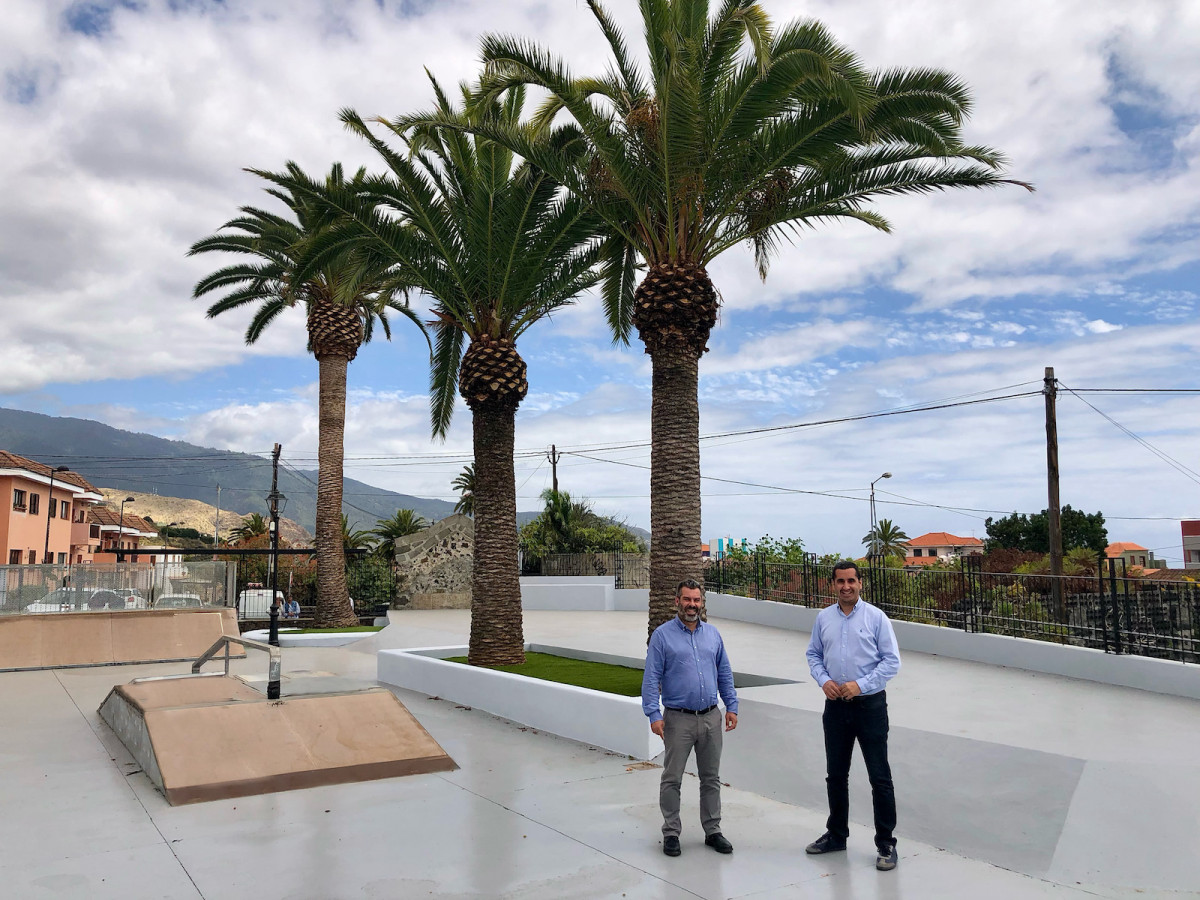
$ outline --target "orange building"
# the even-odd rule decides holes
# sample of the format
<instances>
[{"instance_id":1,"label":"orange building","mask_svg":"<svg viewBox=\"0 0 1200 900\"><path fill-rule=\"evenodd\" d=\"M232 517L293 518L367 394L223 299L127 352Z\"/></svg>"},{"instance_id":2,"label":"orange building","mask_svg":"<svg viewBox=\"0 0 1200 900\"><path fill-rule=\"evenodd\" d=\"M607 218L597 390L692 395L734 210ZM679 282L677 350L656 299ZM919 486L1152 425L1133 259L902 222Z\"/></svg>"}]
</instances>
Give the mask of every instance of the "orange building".
<instances>
[{"instance_id":1,"label":"orange building","mask_svg":"<svg viewBox=\"0 0 1200 900\"><path fill-rule=\"evenodd\" d=\"M0 451L0 500L5 504L0 510L0 562L12 565L47 563L83 562L88 550L87 540L77 540L87 529L80 530L89 509L104 499L98 490L80 475L69 471L58 471L52 467L6 451Z\"/></svg>"},{"instance_id":2,"label":"orange building","mask_svg":"<svg viewBox=\"0 0 1200 900\"><path fill-rule=\"evenodd\" d=\"M159 537L155 526L138 516L126 512L123 519L118 511L108 507L97 507L86 509L86 527L89 555L83 558L81 562L117 562L117 556L115 552L118 548L130 551L137 551L144 540ZM135 552L132 556L126 556L127 561L139 562L138 556Z\"/></svg>"},{"instance_id":3,"label":"orange building","mask_svg":"<svg viewBox=\"0 0 1200 900\"><path fill-rule=\"evenodd\" d=\"M927 565L954 560L968 555L981 554L983 550L983 541L974 537L963 537L944 532L930 532L902 543L906 553L905 565Z\"/></svg>"}]
</instances>

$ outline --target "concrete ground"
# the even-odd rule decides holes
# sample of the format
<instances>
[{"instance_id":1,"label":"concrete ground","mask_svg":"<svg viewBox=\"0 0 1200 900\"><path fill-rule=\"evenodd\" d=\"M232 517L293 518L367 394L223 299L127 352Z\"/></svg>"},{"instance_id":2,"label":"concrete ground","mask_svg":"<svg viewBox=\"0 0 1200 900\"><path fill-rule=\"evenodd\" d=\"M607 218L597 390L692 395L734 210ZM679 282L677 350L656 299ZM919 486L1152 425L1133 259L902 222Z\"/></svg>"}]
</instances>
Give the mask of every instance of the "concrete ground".
<instances>
[{"instance_id":1,"label":"concrete ground","mask_svg":"<svg viewBox=\"0 0 1200 900\"><path fill-rule=\"evenodd\" d=\"M124 666L0 673L0 897L7 898L455 898L884 898L1200 898L1200 702L912 653L889 689L892 759L899 809L900 866L889 874L873 869L869 791L860 761L852 775L852 836L847 853L807 858L802 846L823 832L825 814L819 692L809 679L803 655L808 635L717 620L736 669L798 682L742 690L739 729L726 737L723 767L724 832L736 846L732 856L720 856L702 845L695 778L685 782L683 856L672 860L661 854L656 767L519 726L477 710L400 689L395 692L460 766L457 771L289 792L171 808L95 713L112 684L141 676L187 671L187 665ZM393 613L391 628L346 648L284 650L284 695L374 682L377 648L465 643L470 619L460 610ZM526 612L526 640L631 655L644 653L645 616L633 613ZM251 653L234 671L265 681L266 656Z\"/></svg>"}]
</instances>

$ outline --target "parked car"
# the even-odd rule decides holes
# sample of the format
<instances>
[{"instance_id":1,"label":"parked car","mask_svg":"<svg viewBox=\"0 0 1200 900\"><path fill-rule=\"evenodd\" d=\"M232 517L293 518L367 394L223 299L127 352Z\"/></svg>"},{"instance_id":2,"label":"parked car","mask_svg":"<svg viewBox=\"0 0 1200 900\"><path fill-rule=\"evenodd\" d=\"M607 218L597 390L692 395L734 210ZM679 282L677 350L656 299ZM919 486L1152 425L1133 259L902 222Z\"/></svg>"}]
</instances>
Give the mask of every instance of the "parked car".
<instances>
[{"instance_id":1,"label":"parked car","mask_svg":"<svg viewBox=\"0 0 1200 900\"><path fill-rule=\"evenodd\" d=\"M168 594L166 595L160 595L155 602L155 608L180 608L199 607L203 605L200 596L195 594Z\"/></svg>"},{"instance_id":2,"label":"parked car","mask_svg":"<svg viewBox=\"0 0 1200 900\"><path fill-rule=\"evenodd\" d=\"M59 588L25 607L25 612L57 612L83 610L118 609L134 609L145 608L146 604L144 599L136 589Z\"/></svg>"}]
</instances>

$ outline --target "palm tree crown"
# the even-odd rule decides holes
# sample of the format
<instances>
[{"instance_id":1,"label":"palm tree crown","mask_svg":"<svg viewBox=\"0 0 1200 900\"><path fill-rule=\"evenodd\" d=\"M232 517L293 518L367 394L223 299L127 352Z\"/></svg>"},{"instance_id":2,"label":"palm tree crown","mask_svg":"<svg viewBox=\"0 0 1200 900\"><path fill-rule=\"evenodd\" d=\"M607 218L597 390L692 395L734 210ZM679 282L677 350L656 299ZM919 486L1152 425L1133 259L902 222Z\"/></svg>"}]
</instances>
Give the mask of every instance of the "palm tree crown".
<instances>
[{"instance_id":1,"label":"palm tree crown","mask_svg":"<svg viewBox=\"0 0 1200 900\"><path fill-rule=\"evenodd\" d=\"M875 527L862 538L862 542L868 549L868 553L873 556L904 556L905 549L904 544L909 540L909 536L889 519L878 519Z\"/></svg>"}]
</instances>

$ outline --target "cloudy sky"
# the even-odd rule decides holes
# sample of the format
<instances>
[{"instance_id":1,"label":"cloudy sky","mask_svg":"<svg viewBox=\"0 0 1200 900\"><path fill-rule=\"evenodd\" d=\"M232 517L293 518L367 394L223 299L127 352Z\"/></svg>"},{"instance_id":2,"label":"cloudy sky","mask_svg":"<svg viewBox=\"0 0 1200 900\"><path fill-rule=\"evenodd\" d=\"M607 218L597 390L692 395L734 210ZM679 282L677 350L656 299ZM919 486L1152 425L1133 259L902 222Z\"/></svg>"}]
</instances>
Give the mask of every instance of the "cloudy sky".
<instances>
[{"instance_id":1,"label":"cloudy sky","mask_svg":"<svg viewBox=\"0 0 1200 900\"><path fill-rule=\"evenodd\" d=\"M746 252L731 251L711 268L725 305L701 370L705 537L800 537L817 552L861 552L870 482L878 477L879 511L913 536L933 529L984 537L986 515L1046 506L1043 399L1039 396L834 424L752 431L1037 390L1048 365L1067 388L1195 388L1200 338L1200 4L1183 0L909 0L763 0L774 20L818 17L871 66L939 66L960 74L976 93L967 139L1004 150L1013 176L1036 183L1037 194L1015 189L882 201L893 235L851 225L824 228L783 249L763 284ZM339 126L339 108L388 117L429 106L425 66L447 86L476 75L479 34L493 30L534 36L585 72L602 72L606 60L582 0L387 0L383 2L148 0L9 0L0 29L0 136L7 156L0 174L0 405L78 417L216 447L260 453L280 441L287 461L310 467L316 448L315 362L306 356L302 315L281 318L254 347L244 345L245 314L209 321L190 288L220 261L185 258L186 249L249 203L266 203L261 184L242 167L279 168L288 158L319 174L333 161L374 166L370 151ZM522 339L532 384L517 427L519 506L534 509L550 474L541 450L558 445L560 486L633 523L648 527L649 366L640 346L613 348L592 296ZM1135 541L1180 564L1179 518L1200 516L1200 394L1087 393L1058 400L1063 503L1105 514L1112 539ZM367 346L351 367L347 475L401 492L453 499L449 483L470 451L469 420L462 409L445 444L429 441L424 341L401 321L392 340ZM635 0L607 0L615 17L637 35Z\"/></svg>"}]
</instances>

